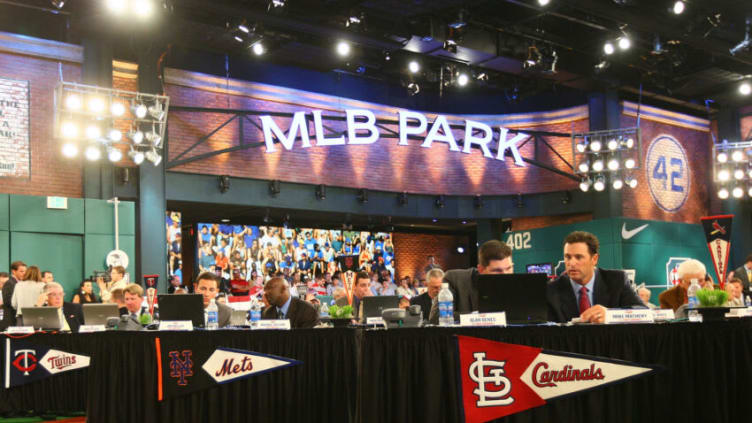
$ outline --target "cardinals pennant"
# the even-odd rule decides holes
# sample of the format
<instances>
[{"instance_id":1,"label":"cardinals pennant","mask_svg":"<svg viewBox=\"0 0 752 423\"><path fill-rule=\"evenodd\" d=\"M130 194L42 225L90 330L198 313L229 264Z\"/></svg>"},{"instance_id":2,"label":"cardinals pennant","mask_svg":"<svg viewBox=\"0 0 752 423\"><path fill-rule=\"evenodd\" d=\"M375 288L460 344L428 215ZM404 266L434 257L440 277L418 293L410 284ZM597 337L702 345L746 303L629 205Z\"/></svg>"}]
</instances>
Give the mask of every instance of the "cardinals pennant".
<instances>
[{"instance_id":1,"label":"cardinals pennant","mask_svg":"<svg viewBox=\"0 0 752 423\"><path fill-rule=\"evenodd\" d=\"M728 270L727 266L730 253L730 248L731 228L733 215L721 215L700 218L701 220L706 237L707 243L714 266L717 278L721 287L723 288Z\"/></svg>"}]
</instances>

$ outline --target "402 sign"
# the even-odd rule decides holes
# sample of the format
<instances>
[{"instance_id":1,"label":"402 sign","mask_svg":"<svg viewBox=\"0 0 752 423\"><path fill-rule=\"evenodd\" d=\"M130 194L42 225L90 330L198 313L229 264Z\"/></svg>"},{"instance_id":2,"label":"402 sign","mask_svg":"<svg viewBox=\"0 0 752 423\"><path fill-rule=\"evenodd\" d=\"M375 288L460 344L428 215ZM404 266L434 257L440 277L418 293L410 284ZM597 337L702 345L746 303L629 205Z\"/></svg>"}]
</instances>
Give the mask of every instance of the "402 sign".
<instances>
[{"instance_id":1,"label":"402 sign","mask_svg":"<svg viewBox=\"0 0 752 423\"><path fill-rule=\"evenodd\" d=\"M690 193L690 169L686 153L680 143L674 137L664 134L657 137L652 141L648 149L645 169L650 192L655 203L663 210L667 212L677 212L685 203Z\"/></svg>"}]
</instances>

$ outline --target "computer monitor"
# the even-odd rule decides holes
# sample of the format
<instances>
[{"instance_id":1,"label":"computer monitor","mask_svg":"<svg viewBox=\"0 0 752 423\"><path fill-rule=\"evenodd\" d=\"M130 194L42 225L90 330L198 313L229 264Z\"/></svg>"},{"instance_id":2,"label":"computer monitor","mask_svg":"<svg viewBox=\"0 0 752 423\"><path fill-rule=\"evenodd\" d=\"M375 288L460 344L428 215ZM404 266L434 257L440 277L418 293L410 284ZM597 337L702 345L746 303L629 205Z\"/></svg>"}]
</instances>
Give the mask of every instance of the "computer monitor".
<instances>
[{"instance_id":1,"label":"computer monitor","mask_svg":"<svg viewBox=\"0 0 752 423\"><path fill-rule=\"evenodd\" d=\"M164 321L191 320L194 327L205 327L204 315L203 296L199 294L160 294L158 297L160 320Z\"/></svg>"},{"instance_id":2,"label":"computer monitor","mask_svg":"<svg viewBox=\"0 0 752 423\"><path fill-rule=\"evenodd\" d=\"M62 326L57 307L25 307L21 309L22 315L22 321L24 326L32 326L36 329L49 330L59 330Z\"/></svg>"},{"instance_id":3,"label":"computer monitor","mask_svg":"<svg viewBox=\"0 0 752 423\"><path fill-rule=\"evenodd\" d=\"M526 273L541 273L545 274L549 276L552 275L553 269L551 263L542 263L538 264L530 264L526 266Z\"/></svg>"},{"instance_id":4,"label":"computer monitor","mask_svg":"<svg viewBox=\"0 0 752 423\"><path fill-rule=\"evenodd\" d=\"M113 317L119 318L119 309L117 304L105 303L107 304L82 304L85 325L106 325L108 318Z\"/></svg>"},{"instance_id":5,"label":"computer monitor","mask_svg":"<svg viewBox=\"0 0 752 423\"><path fill-rule=\"evenodd\" d=\"M538 273L529 274L491 274L479 275L477 280L479 296L479 312L484 313L505 311L507 323L519 324L544 322L548 320L546 293L547 275Z\"/></svg>"},{"instance_id":6,"label":"computer monitor","mask_svg":"<svg viewBox=\"0 0 752 423\"><path fill-rule=\"evenodd\" d=\"M370 317L381 317L383 309L395 308L399 308L399 296L370 296L363 298L363 315L364 321Z\"/></svg>"}]
</instances>

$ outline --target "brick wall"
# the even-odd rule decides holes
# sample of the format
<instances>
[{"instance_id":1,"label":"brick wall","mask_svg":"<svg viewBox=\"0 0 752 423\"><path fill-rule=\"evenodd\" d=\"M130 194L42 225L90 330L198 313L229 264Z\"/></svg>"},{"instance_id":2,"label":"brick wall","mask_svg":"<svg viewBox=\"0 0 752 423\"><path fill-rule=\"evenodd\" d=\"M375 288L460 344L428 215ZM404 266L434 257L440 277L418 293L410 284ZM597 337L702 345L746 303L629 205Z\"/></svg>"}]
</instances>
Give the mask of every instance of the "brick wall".
<instances>
[{"instance_id":1,"label":"brick wall","mask_svg":"<svg viewBox=\"0 0 752 423\"><path fill-rule=\"evenodd\" d=\"M509 157L505 162L484 158L478 149L469 154L450 152L446 144L438 142L430 149L421 148L418 141L410 141L410 146L399 146L396 138L383 138L370 145L358 145L300 148L298 142L292 151L285 150L280 146L274 153L265 153L265 147L237 151L186 164L173 169L177 171L262 179L278 179L284 181L401 192L456 195L484 194L491 195L552 191L577 188L576 182L534 166L517 167ZM299 106L260 100L244 96L213 92L177 85L167 85L166 90L173 105L289 112L304 110ZM175 157L232 116L216 113L193 113L171 110L169 127L170 159ZM238 145L238 124L235 120L188 154L195 155ZM588 125L587 118L572 122L527 128L568 133L585 130ZM571 139L548 137L548 141L571 163ZM563 170L568 170L561 160L541 145L538 160ZM263 142L263 131L246 121L244 127L245 140L252 143ZM523 157L533 157L534 143L530 142L522 150ZM344 122L324 122L335 131L344 130ZM287 131L290 119L279 119L276 124ZM338 111L326 111L327 115L337 115ZM464 135L457 131L454 138L460 138Z\"/></svg>"},{"instance_id":2,"label":"brick wall","mask_svg":"<svg viewBox=\"0 0 752 423\"><path fill-rule=\"evenodd\" d=\"M542 228L551 226L562 225L589 221L593 219L592 213L586 213L582 214L577 214L554 216L524 217L512 219L512 231L523 231Z\"/></svg>"},{"instance_id":3,"label":"brick wall","mask_svg":"<svg viewBox=\"0 0 752 423\"><path fill-rule=\"evenodd\" d=\"M0 77L5 78L29 81L30 101L30 132L29 141L31 157L31 178L0 177L2 185L0 192L14 194L37 195L43 196L50 195L72 197L82 197L82 172L81 159L71 160L62 156L59 145L52 137L54 114L54 88L59 79L58 61L49 60L16 54L0 53ZM62 62L63 78L67 81L80 81L81 73L79 64Z\"/></svg>"},{"instance_id":4,"label":"brick wall","mask_svg":"<svg viewBox=\"0 0 752 423\"><path fill-rule=\"evenodd\" d=\"M461 245L468 249L468 236L462 236L417 234L393 233L393 240L395 252L396 273L397 277L408 275L412 277L423 277L428 255L433 255L442 270L469 268L471 261L468 253L458 254L456 250L457 246Z\"/></svg>"}]
</instances>

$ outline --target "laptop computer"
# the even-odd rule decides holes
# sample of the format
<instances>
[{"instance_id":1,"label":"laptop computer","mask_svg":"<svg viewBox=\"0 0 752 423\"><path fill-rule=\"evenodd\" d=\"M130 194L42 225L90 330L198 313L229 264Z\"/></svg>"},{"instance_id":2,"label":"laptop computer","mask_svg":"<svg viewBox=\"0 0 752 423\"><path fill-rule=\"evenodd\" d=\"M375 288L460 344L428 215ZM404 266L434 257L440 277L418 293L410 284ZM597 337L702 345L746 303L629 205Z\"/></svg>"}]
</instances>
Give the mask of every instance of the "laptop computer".
<instances>
[{"instance_id":1,"label":"laptop computer","mask_svg":"<svg viewBox=\"0 0 752 423\"><path fill-rule=\"evenodd\" d=\"M119 318L119 310L117 304L82 304L85 325L106 325L108 318L113 317Z\"/></svg>"},{"instance_id":2,"label":"laptop computer","mask_svg":"<svg viewBox=\"0 0 752 423\"><path fill-rule=\"evenodd\" d=\"M199 294L158 294L159 313L161 322L162 321L191 320L194 327L205 327L203 296Z\"/></svg>"},{"instance_id":3,"label":"laptop computer","mask_svg":"<svg viewBox=\"0 0 752 423\"><path fill-rule=\"evenodd\" d=\"M60 320L57 307L25 307L21 309L23 326L32 326L36 329L49 330L58 330L62 327L62 323Z\"/></svg>"},{"instance_id":4,"label":"laptop computer","mask_svg":"<svg viewBox=\"0 0 752 423\"><path fill-rule=\"evenodd\" d=\"M399 296L369 296L363 298L363 313L364 323L368 317L381 317L383 309L395 308L399 308Z\"/></svg>"},{"instance_id":5,"label":"laptop computer","mask_svg":"<svg viewBox=\"0 0 752 423\"><path fill-rule=\"evenodd\" d=\"M506 311L506 319L508 323L519 324L547 322L548 318L546 294L547 277L544 273L531 274L495 274L479 275L477 282L479 297L478 311L482 313Z\"/></svg>"}]
</instances>

